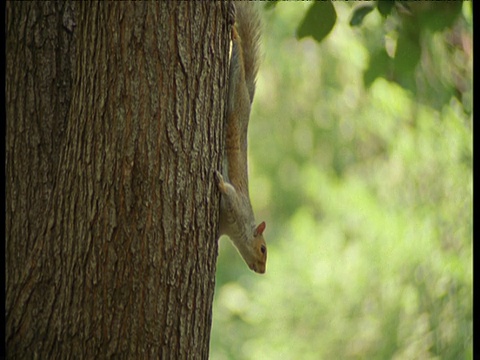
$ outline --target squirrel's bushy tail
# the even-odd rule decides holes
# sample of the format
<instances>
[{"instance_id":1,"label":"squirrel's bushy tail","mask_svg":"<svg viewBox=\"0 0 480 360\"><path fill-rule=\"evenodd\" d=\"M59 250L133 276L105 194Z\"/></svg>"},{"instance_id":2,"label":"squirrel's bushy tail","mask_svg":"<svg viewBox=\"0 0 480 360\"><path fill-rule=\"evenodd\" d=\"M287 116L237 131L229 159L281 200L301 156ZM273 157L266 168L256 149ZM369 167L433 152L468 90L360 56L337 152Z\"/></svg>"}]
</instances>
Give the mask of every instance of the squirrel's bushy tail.
<instances>
[{"instance_id":1,"label":"squirrel's bushy tail","mask_svg":"<svg viewBox=\"0 0 480 360\"><path fill-rule=\"evenodd\" d=\"M258 9L255 8L256 4L252 1L235 1L236 11L236 16L235 25L240 38L244 57L245 74L245 78L250 98L250 102L252 102L254 97L256 80L259 64L259 49L261 29L261 20L259 16Z\"/></svg>"}]
</instances>

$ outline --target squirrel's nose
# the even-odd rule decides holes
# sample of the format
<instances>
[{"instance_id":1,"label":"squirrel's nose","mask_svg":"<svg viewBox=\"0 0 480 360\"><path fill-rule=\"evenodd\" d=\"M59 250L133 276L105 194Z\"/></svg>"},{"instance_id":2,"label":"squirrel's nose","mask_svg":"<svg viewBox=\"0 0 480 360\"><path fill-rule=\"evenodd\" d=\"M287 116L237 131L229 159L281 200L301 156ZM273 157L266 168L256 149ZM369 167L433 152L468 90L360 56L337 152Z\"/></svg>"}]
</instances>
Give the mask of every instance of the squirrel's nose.
<instances>
[{"instance_id":1,"label":"squirrel's nose","mask_svg":"<svg viewBox=\"0 0 480 360\"><path fill-rule=\"evenodd\" d=\"M264 274L266 269L265 270L265 265L260 265L259 268L255 268L254 271L261 274Z\"/></svg>"}]
</instances>

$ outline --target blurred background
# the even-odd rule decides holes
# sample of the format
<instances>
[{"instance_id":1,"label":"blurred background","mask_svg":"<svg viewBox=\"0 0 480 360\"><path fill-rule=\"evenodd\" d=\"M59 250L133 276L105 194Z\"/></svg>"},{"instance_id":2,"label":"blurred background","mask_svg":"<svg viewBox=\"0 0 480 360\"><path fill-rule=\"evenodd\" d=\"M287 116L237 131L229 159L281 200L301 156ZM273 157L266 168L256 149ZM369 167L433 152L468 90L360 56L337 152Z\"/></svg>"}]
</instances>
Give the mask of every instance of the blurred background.
<instances>
[{"instance_id":1,"label":"blurred background","mask_svg":"<svg viewBox=\"0 0 480 360\"><path fill-rule=\"evenodd\" d=\"M259 6L264 23L263 53L249 130L250 191L257 222L267 221L265 235L268 245L267 274L258 275L249 270L227 237L220 239L210 354L212 359L472 359L473 296L472 230L473 226L472 123L472 2L336 2L262 2Z\"/></svg>"}]
</instances>

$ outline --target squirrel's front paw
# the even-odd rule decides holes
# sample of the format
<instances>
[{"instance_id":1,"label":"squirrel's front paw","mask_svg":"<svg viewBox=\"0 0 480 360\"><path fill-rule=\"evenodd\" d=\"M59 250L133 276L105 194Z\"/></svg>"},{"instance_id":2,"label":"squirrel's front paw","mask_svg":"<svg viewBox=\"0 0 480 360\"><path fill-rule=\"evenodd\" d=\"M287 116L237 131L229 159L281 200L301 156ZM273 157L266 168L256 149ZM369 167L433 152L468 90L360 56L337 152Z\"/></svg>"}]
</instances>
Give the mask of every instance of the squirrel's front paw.
<instances>
[{"instance_id":1,"label":"squirrel's front paw","mask_svg":"<svg viewBox=\"0 0 480 360\"><path fill-rule=\"evenodd\" d=\"M219 171L215 170L215 176L218 188L223 194L225 191L225 185L223 177Z\"/></svg>"},{"instance_id":2,"label":"squirrel's front paw","mask_svg":"<svg viewBox=\"0 0 480 360\"><path fill-rule=\"evenodd\" d=\"M230 2L228 6L228 23L229 25L233 25L235 24L236 14L236 8L234 3L232 2Z\"/></svg>"}]
</instances>

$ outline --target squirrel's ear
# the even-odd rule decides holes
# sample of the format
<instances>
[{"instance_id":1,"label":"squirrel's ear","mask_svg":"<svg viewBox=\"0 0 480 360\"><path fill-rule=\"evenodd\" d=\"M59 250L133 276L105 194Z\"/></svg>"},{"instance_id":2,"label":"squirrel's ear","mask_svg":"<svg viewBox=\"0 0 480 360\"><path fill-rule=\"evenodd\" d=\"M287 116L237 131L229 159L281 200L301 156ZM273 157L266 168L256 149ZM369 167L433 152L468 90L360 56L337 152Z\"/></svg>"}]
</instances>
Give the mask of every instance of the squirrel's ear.
<instances>
[{"instance_id":1,"label":"squirrel's ear","mask_svg":"<svg viewBox=\"0 0 480 360\"><path fill-rule=\"evenodd\" d=\"M257 227L255 231L255 236L262 235L264 231L266 226L265 222L261 222L263 223L260 223Z\"/></svg>"}]
</instances>

